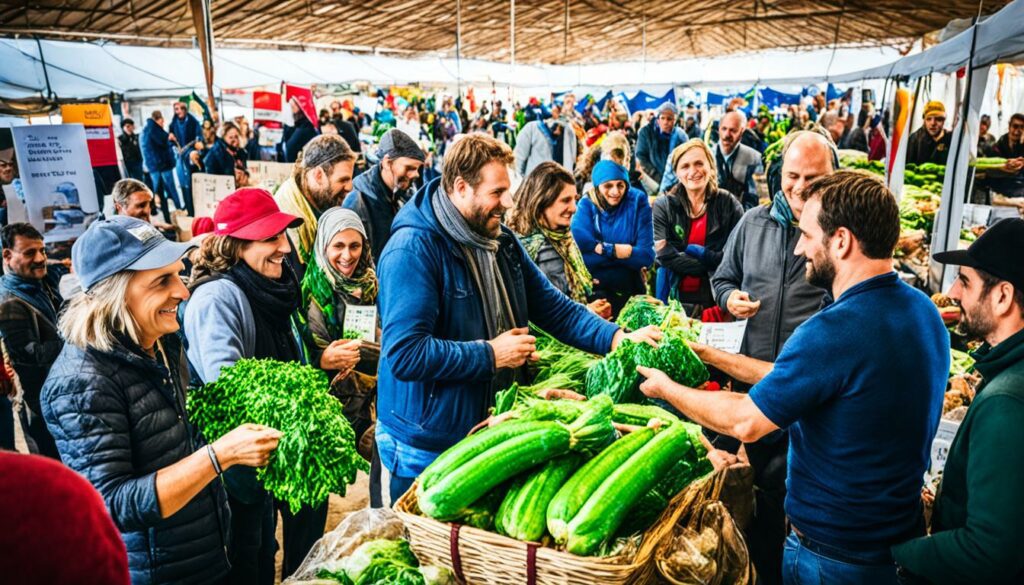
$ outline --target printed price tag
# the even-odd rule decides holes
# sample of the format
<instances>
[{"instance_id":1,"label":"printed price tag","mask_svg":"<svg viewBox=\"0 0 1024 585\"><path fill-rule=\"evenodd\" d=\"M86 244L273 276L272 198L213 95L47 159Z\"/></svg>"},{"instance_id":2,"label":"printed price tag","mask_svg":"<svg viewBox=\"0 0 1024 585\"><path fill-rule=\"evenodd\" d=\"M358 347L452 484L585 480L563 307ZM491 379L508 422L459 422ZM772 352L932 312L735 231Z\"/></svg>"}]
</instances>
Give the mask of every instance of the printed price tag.
<instances>
[{"instance_id":1,"label":"printed price tag","mask_svg":"<svg viewBox=\"0 0 1024 585\"><path fill-rule=\"evenodd\" d=\"M744 336L747 323L747 319L729 323L702 323L699 342L704 344L729 353L735 354L739 353Z\"/></svg>"},{"instance_id":2,"label":"printed price tag","mask_svg":"<svg viewBox=\"0 0 1024 585\"><path fill-rule=\"evenodd\" d=\"M377 309L375 305L364 306L354 305L347 305L343 323L343 330L346 332L358 332L362 340L370 342L376 342L377 316Z\"/></svg>"},{"instance_id":3,"label":"printed price tag","mask_svg":"<svg viewBox=\"0 0 1024 585\"><path fill-rule=\"evenodd\" d=\"M941 419L931 449L931 465L928 473L931 477L935 477L943 469L947 459L950 446L960 426L960 422L946 419Z\"/></svg>"}]
</instances>

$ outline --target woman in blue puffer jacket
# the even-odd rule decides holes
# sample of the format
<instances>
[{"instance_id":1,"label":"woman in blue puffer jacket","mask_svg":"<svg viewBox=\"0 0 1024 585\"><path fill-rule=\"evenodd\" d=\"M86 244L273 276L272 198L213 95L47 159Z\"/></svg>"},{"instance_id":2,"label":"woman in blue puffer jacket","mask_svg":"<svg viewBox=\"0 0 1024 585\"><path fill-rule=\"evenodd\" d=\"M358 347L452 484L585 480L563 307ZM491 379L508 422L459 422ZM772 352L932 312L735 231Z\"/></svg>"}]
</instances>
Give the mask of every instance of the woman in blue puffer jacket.
<instances>
[{"instance_id":1,"label":"woman in blue puffer jacket","mask_svg":"<svg viewBox=\"0 0 1024 585\"><path fill-rule=\"evenodd\" d=\"M242 425L211 444L206 444L189 423L185 405L187 370L177 332L176 306L189 295L178 274L183 268L180 258L193 246L169 242L150 224L131 217L119 216L93 223L72 247L73 265L84 292L73 298L57 324L66 343L41 391L42 413L64 463L87 479L99 491L125 543L132 582L137 585L169 583L221 583L228 573L227 536L229 520L226 495L218 474L234 465L265 466L281 435L277 430L255 425Z\"/></svg>"}]
</instances>

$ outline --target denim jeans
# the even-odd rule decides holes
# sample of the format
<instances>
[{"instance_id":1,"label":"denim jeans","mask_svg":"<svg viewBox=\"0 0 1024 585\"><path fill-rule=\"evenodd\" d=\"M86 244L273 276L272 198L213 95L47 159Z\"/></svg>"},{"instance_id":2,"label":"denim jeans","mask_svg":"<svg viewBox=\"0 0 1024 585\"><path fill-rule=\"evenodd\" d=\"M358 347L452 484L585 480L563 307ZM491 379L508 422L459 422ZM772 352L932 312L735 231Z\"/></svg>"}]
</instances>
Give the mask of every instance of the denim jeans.
<instances>
[{"instance_id":1,"label":"denim jeans","mask_svg":"<svg viewBox=\"0 0 1024 585\"><path fill-rule=\"evenodd\" d=\"M169 200L173 199L176 209L185 209L184 203L180 199L175 182L173 169L159 172L151 172L150 175L153 182L153 192L161 197L161 209L165 215L168 223L171 219L169 205Z\"/></svg>"},{"instance_id":2,"label":"denim jeans","mask_svg":"<svg viewBox=\"0 0 1024 585\"><path fill-rule=\"evenodd\" d=\"M441 453L416 448L398 441L383 428L378 421L375 436L378 452L382 466L390 471L390 483L389 488L392 504L400 498L411 486L415 479Z\"/></svg>"},{"instance_id":3,"label":"denim jeans","mask_svg":"<svg viewBox=\"0 0 1024 585\"><path fill-rule=\"evenodd\" d=\"M803 541L791 531L785 542L783 557L783 582L787 585L820 585L826 583L830 585L901 585L896 566L889 552L888 548L870 552L850 551L821 544Z\"/></svg>"}]
</instances>

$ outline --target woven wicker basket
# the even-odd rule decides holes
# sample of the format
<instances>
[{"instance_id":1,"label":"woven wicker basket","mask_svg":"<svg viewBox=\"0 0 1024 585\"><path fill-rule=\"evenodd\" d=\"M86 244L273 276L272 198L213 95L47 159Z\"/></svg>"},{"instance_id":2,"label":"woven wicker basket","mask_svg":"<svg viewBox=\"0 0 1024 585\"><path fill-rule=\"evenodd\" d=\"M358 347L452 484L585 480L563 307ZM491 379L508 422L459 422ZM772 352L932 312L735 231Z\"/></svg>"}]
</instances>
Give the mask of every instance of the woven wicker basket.
<instances>
[{"instance_id":1,"label":"woven wicker basket","mask_svg":"<svg viewBox=\"0 0 1024 585\"><path fill-rule=\"evenodd\" d=\"M631 559L620 557L584 557L466 526L444 523L421 515L416 498L416 483L395 503L394 508L408 528L412 548L421 562L451 568L464 583L471 584L506 585L524 583L528 585L608 585L653 583L656 572L653 557L659 543L670 534L677 520L704 492L707 478L694 483L674 498L664 513L645 534L636 555Z\"/></svg>"}]
</instances>

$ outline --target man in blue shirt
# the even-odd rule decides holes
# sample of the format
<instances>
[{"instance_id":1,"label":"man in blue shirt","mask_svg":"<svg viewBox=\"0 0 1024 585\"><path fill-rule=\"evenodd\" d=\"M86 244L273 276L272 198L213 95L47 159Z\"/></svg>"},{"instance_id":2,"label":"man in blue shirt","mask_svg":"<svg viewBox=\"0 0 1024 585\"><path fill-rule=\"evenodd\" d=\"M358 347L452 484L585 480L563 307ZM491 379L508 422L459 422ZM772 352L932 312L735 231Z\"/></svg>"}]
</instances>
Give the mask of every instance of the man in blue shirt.
<instances>
[{"instance_id":1,"label":"man in blue shirt","mask_svg":"<svg viewBox=\"0 0 1024 585\"><path fill-rule=\"evenodd\" d=\"M639 369L648 378L641 387L647 396L665 399L704 427L751 442L780 427L790 430L790 451L785 508L793 528L784 547L783 580L791 585L815 582L896 584L898 575L888 546L924 531L919 493L939 419L949 364L949 338L937 312L924 294L901 282L891 268L891 257L900 231L896 200L880 181L858 172L840 172L812 183L800 193L805 202L799 225L801 236L795 252L806 256L806 280L829 291L835 300L797 329L765 376L746 394L698 391L675 384L658 370Z\"/></svg>"}]
</instances>

